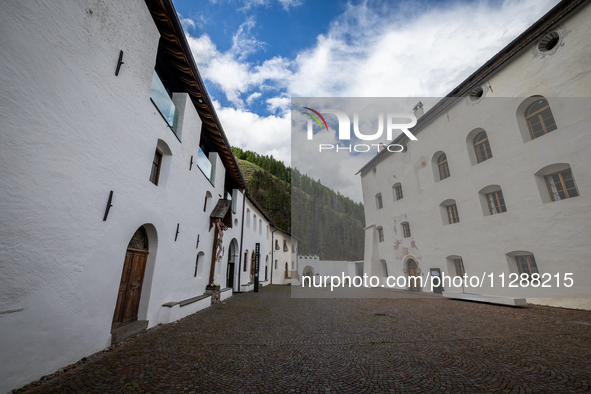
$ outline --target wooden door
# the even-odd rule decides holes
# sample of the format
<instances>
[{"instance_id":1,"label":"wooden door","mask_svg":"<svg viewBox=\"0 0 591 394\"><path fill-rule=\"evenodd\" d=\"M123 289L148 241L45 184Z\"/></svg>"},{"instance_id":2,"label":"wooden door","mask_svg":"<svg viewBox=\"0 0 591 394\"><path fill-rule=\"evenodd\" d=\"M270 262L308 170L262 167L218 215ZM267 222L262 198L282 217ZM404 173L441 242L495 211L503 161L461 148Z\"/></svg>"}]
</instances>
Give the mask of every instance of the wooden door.
<instances>
[{"instance_id":1,"label":"wooden door","mask_svg":"<svg viewBox=\"0 0 591 394\"><path fill-rule=\"evenodd\" d=\"M408 265L408 274L409 278L412 277L418 277L418 270L417 263L413 260L409 260ZM420 287L418 279L409 279L409 289L413 291L419 291Z\"/></svg>"},{"instance_id":2,"label":"wooden door","mask_svg":"<svg viewBox=\"0 0 591 394\"><path fill-rule=\"evenodd\" d=\"M119 289L116 307L113 319L113 326L114 328L137 320L142 287L148 252L136 250L128 249L126 253Z\"/></svg>"}]
</instances>

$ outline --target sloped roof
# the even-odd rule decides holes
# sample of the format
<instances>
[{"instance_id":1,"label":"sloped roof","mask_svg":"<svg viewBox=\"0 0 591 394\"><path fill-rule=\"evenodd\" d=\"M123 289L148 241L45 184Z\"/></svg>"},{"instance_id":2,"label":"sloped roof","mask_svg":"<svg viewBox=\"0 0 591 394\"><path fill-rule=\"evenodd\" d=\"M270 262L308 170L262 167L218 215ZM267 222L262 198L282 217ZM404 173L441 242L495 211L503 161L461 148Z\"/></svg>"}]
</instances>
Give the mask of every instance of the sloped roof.
<instances>
[{"instance_id":1,"label":"sloped roof","mask_svg":"<svg viewBox=\"0 0 591 394\"><path fill-rule=\"evenodd\" d=\"M231 210L232 200L220 199L212 211L210 215L210 229L218 219L222 219L222 221L227 227L232 228L232 212Z\"/></svg>"},{"instance_id":2,"label":"sloped roof","mask_svg":"<svg viewBox=\"0 0 591 394\"><path fill-rule=\"evenodd\" d=\"M176 73L175 75L184 91L188 94L203 123L202 131L207 133L222 161L227 172L241 189L247 190L246 184L233 154L231 148L200 75L176 12L171 0L145 0L146 4L161 35L161 45L164 50L162 54L164 59Z\"/></svg>"}]
</instances>

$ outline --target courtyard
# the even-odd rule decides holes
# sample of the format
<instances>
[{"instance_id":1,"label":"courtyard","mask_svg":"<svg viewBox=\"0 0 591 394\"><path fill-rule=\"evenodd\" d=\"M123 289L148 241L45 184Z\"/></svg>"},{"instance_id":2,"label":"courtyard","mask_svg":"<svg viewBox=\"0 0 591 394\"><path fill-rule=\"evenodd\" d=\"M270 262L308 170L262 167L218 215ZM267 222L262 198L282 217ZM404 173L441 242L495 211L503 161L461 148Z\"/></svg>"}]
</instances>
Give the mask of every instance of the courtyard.
<instances>
[{"instance_id":1,"label":"courtyard","mask_svg":"<svg viewBox=\"0 0 591 394\"><path fill-rule=\"evenodd\" d=\"M291 298L291 286L271 286L260 289L259 293L236 294L226 301L174 323L156 327L105 352L93 356L57 376L26 386L20 393L113 393L240 393L259 392L348 393L393 392L397 393L498 392L522 393L537 392L556 393L589 391L591 387L591 312L535 306L518 308L451 300L433 296L409 297L409 292L398 292L399 298Z\"/></svg>"}]
</instances>

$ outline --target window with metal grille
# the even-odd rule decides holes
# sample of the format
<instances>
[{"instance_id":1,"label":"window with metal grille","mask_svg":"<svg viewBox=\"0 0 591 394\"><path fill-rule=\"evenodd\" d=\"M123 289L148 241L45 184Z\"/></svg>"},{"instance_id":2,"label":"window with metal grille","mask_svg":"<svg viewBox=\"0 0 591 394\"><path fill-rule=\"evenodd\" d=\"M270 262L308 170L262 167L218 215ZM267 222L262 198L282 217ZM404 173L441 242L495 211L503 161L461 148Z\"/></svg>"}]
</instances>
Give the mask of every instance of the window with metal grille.
<instances>
[{"instance_id":1,"label":"window with metal grille","mask_svg":"<svg viewBox=\"0 0 591 394\"><path fill-rule=\"evenodd\" d=\"M501 190L499 190L486 194L486 199L488 204L489 210L491 215L502 213L507 211L503 195Z\"/></svg>"},{"instance_id":2,"label":"window with metal grille","mask_svg":"<svg viewBox=\"0 0 591 394\"><path fill-rule=\"evenodd\" d=\"M449 170L447 158L445 154L441 154L439 157L437 162L438 166L439 173L440 179L441 180L445 179L450 176L450 172Z\"/></svg>"},{"instance_id":3,"label":"window with metal grille","mask_svg":"<svg viewBox=\"0 0 591 394\"><path fill-rule=\"evenodd\" d=\"M477 160L478 164L493 157L490 146L486 132L482 131L482 132L478 133L474 139L473 143L476 155Z\"/></svg>"},{"instance_id":4,"label":"window with metal grille","mask_svg":"<svg viewBox=\"0 0 591 394\"><path fill-rule=\"evenodd\" d=\"M451 224L460 222L457 206L456 204L452 204L447 206L446 207L449 223Z\"/></svg>"},{"instance_id":5,"label":"window with metal grille","mask_svg":"<svg viewBox=\"0 0 591 394\"><path fill-rule=\"evenodd\" d=\"M384 236L383 229L382 227L378 227L377 230L378 230L378 234L379 242L384 242Z\"/></svg>"},{"instance_id":6,"label":"window with metal grille","mask_svg":"<svg viewBox=\"0 0 591 394\"><path fill-rule=\"evenodd\" d=\"M567 169L556 173L545 176L546 182L552 201L556 201L579 196L579 193L571 170Z\"/></svg>"},{"instance_id":7,"label":"window with metal grille","mask_svg":"<svg viewBox=\"0 0 591 394\"><path fill-rule=\"evenodd\" d=\"M397 184L394 186L395 196L395 200L399 200L403 198L403 194L401 184Z\"/></svg>"},{"instance_id":8,"label":"window with metal grille","mask_svg":"<svg viewBox=\"0 0 591 394\"><path fill-rule=\"evenodd\" d=\"M406 223L402 223L403 235L406 238L411 237L411 233L409 224L407 221Z\"/></svg>"},{"instance_id":9,"label":"window with metal grille","mask_svg":"<svg viewBox=\"0 0 591 394\"><path fill-rule=\"evenodd\" d=\"M524 113L531 138L534 139L544 135L557 129L557 126L548 102L546 99L540 99L529 106Z\"/></svg>"}]
</instances>

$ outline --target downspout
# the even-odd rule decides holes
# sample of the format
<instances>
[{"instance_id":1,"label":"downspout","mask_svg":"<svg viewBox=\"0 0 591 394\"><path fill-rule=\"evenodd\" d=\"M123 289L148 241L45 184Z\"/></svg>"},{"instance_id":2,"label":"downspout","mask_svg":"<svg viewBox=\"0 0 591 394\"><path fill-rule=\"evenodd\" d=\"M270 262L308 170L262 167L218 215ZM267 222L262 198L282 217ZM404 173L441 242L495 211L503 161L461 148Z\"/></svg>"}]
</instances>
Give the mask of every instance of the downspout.
<instances>
[{"instance_id":1,"label":"downspout","mask_svg":"<svg viewBox=\"0 0 591 394\"><path fill-rule=\"evenodd\" d=\"M270 281L272 285L273 283L273 277L274 261L274 249L275 251L274 244L274 232L278 231L276 227L275 230L272 231L272 241L271 246L272 252L271 271L271 279Z\"/></svg>"},{"instance_id":2,"label":"downspout","mask_svg":"<svg viewBox=\"0 0 591 394\"><path fill-rule=\"evenodd\" d=\"M240 288L241 282L240 283L241 273L241 269L243 245L243 233L244 225L245 205L246 195L247 191L245 190L244 189L243 196L243 201L242 214L241 227L240 246L239 259L238 272L237 285L238 293L240 292Z\"/></svg>"}]
</instances>

